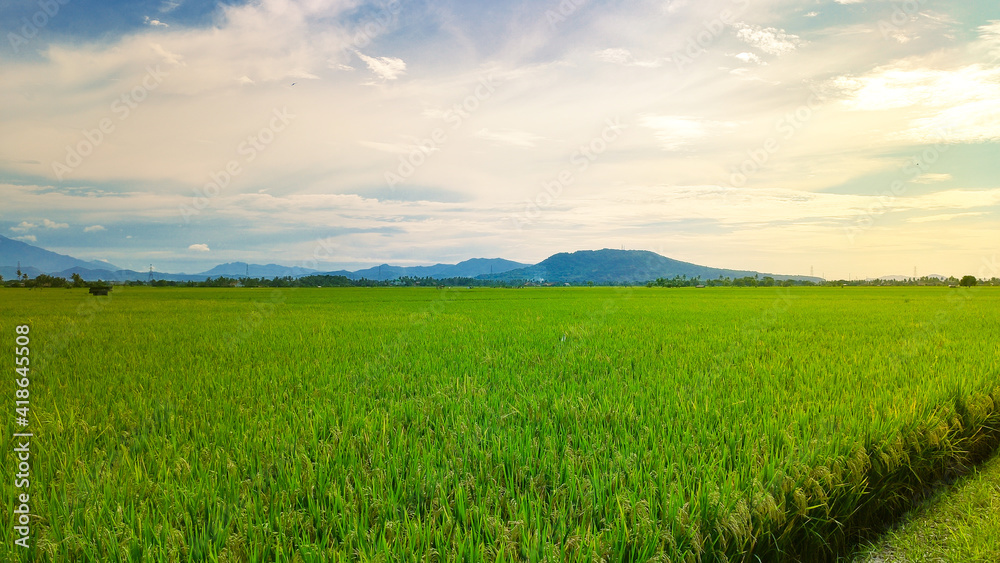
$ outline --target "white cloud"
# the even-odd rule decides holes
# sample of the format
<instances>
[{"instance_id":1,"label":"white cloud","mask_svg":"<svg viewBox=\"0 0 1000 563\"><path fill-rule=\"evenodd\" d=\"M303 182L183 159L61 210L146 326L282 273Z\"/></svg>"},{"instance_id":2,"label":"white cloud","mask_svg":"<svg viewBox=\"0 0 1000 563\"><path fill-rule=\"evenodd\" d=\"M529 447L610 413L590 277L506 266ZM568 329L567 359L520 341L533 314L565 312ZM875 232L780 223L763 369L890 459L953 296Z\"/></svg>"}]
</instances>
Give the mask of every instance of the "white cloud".
<instances>
[{"instance_id":1,"label":"white cloud","mask_svg":"<svg viewBox=\"0 0 1000 563\"><path fill-rule=\"evenodd\" d=\"M428 155L440 151L440 148L429 144L420 145L418 139L414 139L415 143L389 143L370 141L358 141L359 145L376 150L376 151L394 154L408 155L412 153L421 153Z\"/></svg>"},{"instance_id":2,"label":"white cloud","mask_svg":"<svg viewBox=\"0 0 1000 563\"><path fill-rule=\"evenodd\" d=\"M942 214L927 216L912 218L908 219L908 222L913 223L936 222L950 221L957 218L987 215L987 212L964 212L966 213Z\"/></svg>"},{"instance_id":3,"label":"white cloud","mask_svg":"<svg viewBox=\"0 0 1000 563\"><path fill-rule=\"evenodd\" d=\"M658 60L637 60L628 49L620 48L608 48L594 52L594 56L601 61L628 66L651 68L655 68L661 65L662 61Z\"/></svg>"},{"instance_id":4,"label":"white cloud","mask_svg":"<svg viewBox=\"0 0 1000 563\"><path fill-rule=\"evenodd\" d=\"M911 180L912 183L929 184L944 182L952 179L952 175L945 173L923 173Z\"/></svg>"},{"instance_id":5,"label":"white cloud","mask_svg":"<svg viewBox=\"0 0 1000 563\"><path fill-rule=\"evenodd\" d=\"M644 115L638 120L641 126L652 130L662 149L666 151L676 151L684 147L705 139L711 134L735 126L733 123L724 123L683 116L657 115Z\"/></svg>"},{"instance_id":6,"label":"white cloud","mask_svg":"<svg viewBox=\"0 0 1000 563\"><path fill-rule=\"evenodd\" d=\"M27 242L37 242L37 237L34 235L24 235L15 237L13 237L17 240L19 240Z\"/></svg>"},{"instance_id":7,"label":"white cloud","mask_svg":"<svg viewBox=\"0 0 1000 563\"><path fill-rule=\"evenodd\" d=\"M625 64L632 60L632 56L629 50L621 48L608 48L603 50L595 52L594 54L598 59L603 61L621 64Z\"/></svg>"},{"instance_id":8,"label":"white cloud","mask_svg":"<svg viewBox=\"0 0 1000 563\"><path fill-rule=\"evenodd\" d=\"M183 56L173 52L171 52L166 49L159 43L150 43L149 46L153 52L160 56L165 64L184 66Z\"/></svg>"},{"instance_id":9,"label":"white cloud","mask_svg":"<svg viewBox=\"0 0 1000 563\"><path fill-rule=\"evenodd\" d=\"M406 64L402 59L391 57L371 57L364 54L359 51L355 50L355 54L365 62L370 70L384 81L397 79L401 74L405 74Z\"/></svg>"},{"instance_id":10,"label":"white cloud","mask_svg":"<svg viewBox=\"0 0 1000 563\"><path fill-rule=\"evenodd\" d=\"M920 106L940 108L963 102L981 100L985 96L997 92L1000 69L987 69L977 64L954 70L923 68L910 68L899 66L880 67L865 75L858 77L843 76L834 80L834 84L849 96L844 102L853 109L864 111L873 111Z\"/></svg>"},{"instance_id":11,"label":"white cloud","mask_svg":"<svg viewBox=\"0 0 1000 563\"><path fill-rule=\"evenodd\" d=\"M25 232L31 229L37 228L38 225L26 221L22 221L19 225L15 227L11 227L10 230L16 232Z\"/></svg>"},{"instance_id":12,"label":"white cloud","mask_svg":"<svg viewBox=\"0 0 1000 563\"><path fill-rule=\"evenodd\" d=\"M906 66L880 67L865 75L858 77L843 76L833 81L833 86L841 91L844 105L853 110L868 111L910 110L906 115L907 125L894 134L898 139L920 142L986 142L1000 139L1000 68L973 64L951 70Z\"/></svg>"},{"instance_id":13,"label":"white cloud","mask_svg":"<svg viewBox=\"0 0 1000 563\"><path fill-rule=\"evenodd\" d=\"M192 250L198 252L208 252L211 250L207 244L193 244L188 247L188 250Z\"/></svg>"},{"instance_id":14,"label":"white cloud","mask_svg":"<svg viewBox=\"0 0 1000 563\"><path fill-rule=\"evenodd\" d=\"M909 198L901 198L897 204L900 209L966 209L995 206L1000 205L1000 188L979 190L961 189L946 190Z\"/></svg>"},{"instance_id":15,"label":"white cloud","mask_svg":"<svg viewBox=\"0 0 1000 563\"><path fill-rule=\"evenodd\" d=\"M70 226L66 223L57 223L52 221L48 219L43 219L43 227L49 229L54 229L67 228Z\"/></svg>"},{"instance_id":16,"label":"white cloud","mask_svg":"<svg viewBox=\"0 0 1000 563\"><path fill-rule=\"evenodd\" d=\"M484 128L475 133L475 137L481 139L523 148L531 148L536 146L535 141L541 139L541 137L525 131L510 130L494 131Z\"/></svg>"},{"instance_id":17,"label":"white cloud","mask_svg":"<svg viewBox=\"0 0 1000 563\"><path fill-rule=\"evenodd\" d=\"M991 20L989 24L981 26L978 29L980 36L980 42L986 49L991 57L995 60L1000 59L1000 20Z\"/></svg>"},{"instance_id":18,"label":"white cloud","mask_svg":"<svg viewBox=\"0 0 1000 563\"><path fill-rule=\"evenodd\" d=\"M68 228L68 223L57 223L48 219L43 219L42 224L40 225L33 223L23 221L17 226L9 228L11 231L18 232L25 232L32 229L40 228L53 229Z\"/></svg>"},{"instance_id":19,"label":"white cloud","mask_svg":"<svg viewBox=\"0 0 1000 563\"><path fill-rule=\"evenodd\" d=\"M663 8L664 11L669 14L673 14L681 10L689 5L690 0L667 0Z\"/></svg>"},{"instance_id":20,"label":"white cloud","mask_svg":"<svg viewBox=\"0 0 1000 563\"><path fill-rule=\"evenodd\" d=\"M733 24L738 39L769 54L780 55L794 51L802 42L798 36L787 34L784 30L771 27L767 28L742 22Z\"/></svg>"},{"instance_id":21,"label":"white cloud","mask_svg":"<svg viewBox=\"0 0 1000 563\"><path fill-rule=\"evenodd\" d=\"M744 52L734 55L734 57L746 63L765 64L759 56L753 53L747 52Z\"/></svg>"},{"instance_id":22,"label":"white cloud","mask_svg":"<svg viewBox=\"0 0 1000 563\"><path fill-rule=\"evenodd\" d=\"M159 10L162 13L168 13L172 11L181 6L182 2L178 0L164 0L161 4Z\"/></svg>"},{"instance_id":23,"label":"white cloud","mask_svg":"<svg viewBox=\"0 0 1000 563\"><path fill-rule=\"evenodd\" d=\"M144 20L144 24L155 27L169 27L169 25L156 19L152 19L145 15Z\"/></svg>"},{"instance_id":24,"label":"white cloud","mask_svg":"<svg viewBox=\"0 0 1000 563\"><path fill-rule=\"evenodd\" d=\"M85 227L84 232L97 232L107 230L101 225L92 225L92 226Z\"/></svg>"},{"instance_id":25,"label":"white cloud","mask_svg":"<svg viewBox=\"0 0 1000 563\"><path fill-rule=\"evenodd\" d=\"M837 3L845 5L862 3L866 0L835 0L836 2Z\"/></svg>"},{"instance_id":26,"label":"white cloud","mask_svg":"<svg viewBox=\"0 0 1000 563\"><path fill-rule=\"evenodd\" d=\"M294 78L306 79L311 80L317 80L321 77L313 73L301 68L297 68L289 71L288 76Z\"/></svg>"}]
</instances>

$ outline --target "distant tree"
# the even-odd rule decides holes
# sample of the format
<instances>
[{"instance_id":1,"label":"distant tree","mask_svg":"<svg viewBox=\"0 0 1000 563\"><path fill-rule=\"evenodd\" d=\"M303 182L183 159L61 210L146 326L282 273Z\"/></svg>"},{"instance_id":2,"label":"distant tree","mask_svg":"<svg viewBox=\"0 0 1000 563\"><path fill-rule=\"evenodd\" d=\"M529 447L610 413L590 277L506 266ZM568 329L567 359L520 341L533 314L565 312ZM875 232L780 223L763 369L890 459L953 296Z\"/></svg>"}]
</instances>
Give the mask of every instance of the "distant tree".
<instances>
[{"instance_id":1,"label":"distant tree","mask_svg":"<svg viewBox=\"0 0 1000 563\"><path fill-rule=\"evenodd\" d=\"M976 277L971 275L966 275L960 280L959 285L963 287L972 287L977 285L978 281Z\"/></svg>"},{"instance_id":2,"label":"distant tree","mask_svg":"<svg viewBox=\"0 0 1000 563\"><path fill-rule=\"evenodd\" d=\"M86 287L86 283L78 273L74 273L71 275L72 283L72 287L77 288Z\"/></svg>"},{"instance_id":3,"label":"distant tree","mask_svg":"<svg viewBox=\"0 0 1000 563\"><path fill-rule=\"evenodd\" d=\"M298 285L309 287L309 286L326 287L350 287L352 284L350 279L345 276L315 275L300 277Z\"/></svg>"},{"instance_id":4,"label":"distant tree","mask_svg":"<svg viewBox=\"0 0 1000 563\"><path fill-rule=\"evenodd\" d=\"M51 276L44 274L40 274L34 279L27 283L28 287L35 287L39 288L48 287L58 288L63 287L69 287L69 283L64 278Z\"/></svg>"}]
</instances>

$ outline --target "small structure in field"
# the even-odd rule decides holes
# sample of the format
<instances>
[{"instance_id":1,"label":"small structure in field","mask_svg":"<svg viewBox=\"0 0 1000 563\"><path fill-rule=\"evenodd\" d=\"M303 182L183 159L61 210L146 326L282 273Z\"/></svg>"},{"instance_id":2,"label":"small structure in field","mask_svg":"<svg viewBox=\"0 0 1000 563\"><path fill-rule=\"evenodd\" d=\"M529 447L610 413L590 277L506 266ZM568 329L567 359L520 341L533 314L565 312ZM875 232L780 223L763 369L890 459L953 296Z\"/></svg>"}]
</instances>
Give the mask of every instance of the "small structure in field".
<instances>
[{"instance_id":1,"label":"small structure in field","mask_svg":"<svg viewBox=\"0 0 1000 563\"><path fill-rule=\"evenodd\" d=\"M113 289L109 286L95 286L89 288L89 294L97 296L105 296Z\"/></svg>"}]
</instances>

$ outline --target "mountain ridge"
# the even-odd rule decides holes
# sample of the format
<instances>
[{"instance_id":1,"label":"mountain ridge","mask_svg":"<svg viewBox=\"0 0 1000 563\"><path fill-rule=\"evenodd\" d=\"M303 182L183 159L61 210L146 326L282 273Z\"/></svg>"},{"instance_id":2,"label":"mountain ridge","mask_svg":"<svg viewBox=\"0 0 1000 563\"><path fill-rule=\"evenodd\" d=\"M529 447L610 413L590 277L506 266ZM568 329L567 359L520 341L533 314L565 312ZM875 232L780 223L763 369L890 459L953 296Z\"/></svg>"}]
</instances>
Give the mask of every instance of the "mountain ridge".
<instances>
[{"instance_id":1,"label":"mountain ridge","mask_svg":"<svg viewBox=\"0 0 1000 563\"><path fill-rule=\"evenodd\" d=\"M471 258L455 264L436 264L428 266L396 266L388 264L355 270L321 271L295 266L249 264L245 262L224 263L197 274L153 272L152 279L178 282L199 281L221 276L239 278L246 276L270 278L290 276L296 278L313 275L344 276L353 280L391 281L403 277L413 277L442 279L453 278L474 278L485 281L507 282L522 281L539 281L574 284L591 282L601 284L644 283L660 278L686 277L707 280L722 277L770 276L779 281L788 279L797 280L822 281L822 278L799 275L777 275L748 270L738 270L710 267L672 259L650 251L603 249L556 253L534 265L500 258ZM56 253L19 241L0 236L0 273L6 280L15 277L16 267L6 263L21 260L21 271L33 278L42 273L68 279L75 273L87 280L128 281L149 279L149 273L117 268L111 263L87 261Z\"/></svg>"},{"instance_id":2,"label":"mountain ridge","mask_svg":"<svg viewBox=\"0 0 1000 563\"><path fill-rule=\"evenodd\" d=\"M354 271L340 270L332 272L323 272L327 275L344 275L351 279L366 279L379 281L395 279L401 277L431 277L439 279L465 277L474 278L490 272L501 273L515 269L527 267L531 265L501 258L471 258L455 264L444 264L440 263L430 266L395 266L386 264Z\"/></svg>"},{"instance_id":3,"label":"mountain ridge","mask_svg":"<svg viewBox=\"0 0 1000 563\"><path fill-rule=\"evenodd\" d=\"M221 276L232 277L251 277L258 278L263 277L270 278L291 275L295 277L319 273L318 270L300 267L289 267L271 263L266 265L250 264L243 262L231 262L217 265L210 269L193 275L213 277Z\"/></svg>"},{"instance_id":4,"label":"mountain ridge","mask_svg":"<svg viewBox=\"0 0 1000 563\"><path fill-rule=\"evenodd\" d=\"M798 280L822 281L814 276L771 274L748 270L736 270L703 266L666 257L651 251L637 250L603 249L556 253L535 265L498 274L479 276L480 279L499 281L527 280L560 283L582 283L591 282L600 284L643 283L660 278L668 279L681 276L706 280L722 277L734 278L760 276L769 276L780 282L787 279Z\"/></svg>"},{"instance_id":5,"label":"mountain ridge","mask_svg":"<svg viewBox=\"0 0 1000 563\"><path fill-rule=\"evenodd\" d=\"M97 269L119 270L117 266L108 262L98 261L89 261L58 253L17 240L0 235L0 267L5 269L12 268L15 273L19 262L22 267L22 272L30 275L29 268L40 273L45 273L77 267Z\"/></svg>"}]
</instances>

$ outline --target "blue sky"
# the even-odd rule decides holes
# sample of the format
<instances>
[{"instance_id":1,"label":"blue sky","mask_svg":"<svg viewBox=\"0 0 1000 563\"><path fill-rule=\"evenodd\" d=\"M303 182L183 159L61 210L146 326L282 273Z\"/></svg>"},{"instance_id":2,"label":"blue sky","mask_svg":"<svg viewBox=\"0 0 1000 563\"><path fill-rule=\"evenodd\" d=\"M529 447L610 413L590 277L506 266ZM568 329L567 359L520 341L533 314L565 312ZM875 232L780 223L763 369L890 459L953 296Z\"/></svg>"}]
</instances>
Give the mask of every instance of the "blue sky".
<instances>
[{"instance_id":1,"label":"blue sky","mask_svg":"<svg viewBox=\"0 0 1000 563\"><path fill-rule=\"evenodd\" d=\"M0 233L64 253L140 269L195 272L232 260L333 269L388 263L413 265L497 256L533 263L555 252L625 246L711 266L836 277L923 273L990 273L1000 237L1000 6L994 2L719 0L496 2L371 2L332 0L98 2L81 0L0 1L0 127Z\"/></svg>"}]
</instances>

